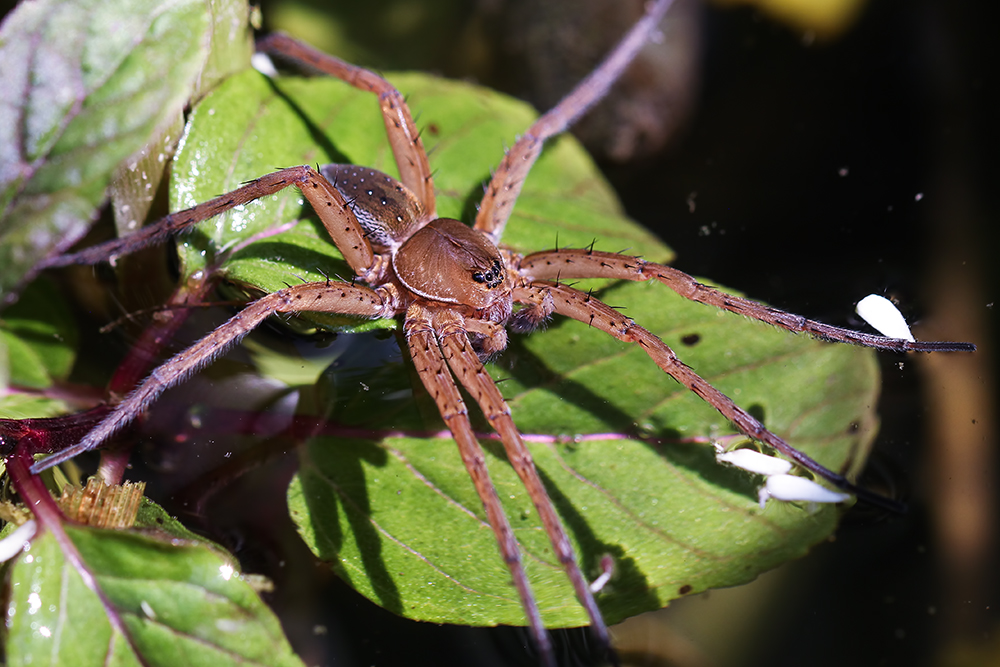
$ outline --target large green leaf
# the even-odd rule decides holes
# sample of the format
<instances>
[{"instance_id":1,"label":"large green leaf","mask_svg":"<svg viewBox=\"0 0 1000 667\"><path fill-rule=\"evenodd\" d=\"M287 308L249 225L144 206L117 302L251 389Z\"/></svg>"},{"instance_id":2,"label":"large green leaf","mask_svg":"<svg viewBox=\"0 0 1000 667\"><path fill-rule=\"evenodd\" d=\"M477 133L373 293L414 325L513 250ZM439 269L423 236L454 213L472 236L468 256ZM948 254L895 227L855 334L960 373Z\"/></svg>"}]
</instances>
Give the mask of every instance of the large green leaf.
<instances>
[{"instance_id":1,"label":"large green leaf","mask_svg":"<svg viewBox=\"0 0 1000 667\"><path fill-rule=\"evenodd\" d=\"M717 465L707 439L733 430L712 408L662 374L644 355L576 322L562 322L515 343L491 374L499 380L516 419L569 529L588 575L596 578L602 554L614 555L619 573L599 601L609 622L662 606L679 595L749 581L759 573L800 555L834 529L839 511L771 503L763 512L756 503L759 478ZM523 616L474 491L451 440L403 437L391 431L415 432L426 427L405 389L404 370L362 374L363 356L355 368L341 361L330 417L346 433L349 427L370 429L371 439L347 440L326 436L312 440L303 453L301 472L289 491L290 508L307 542L319 555L336 563L342 575L367 596L398 613L425 620L461 623L523 623ZM859 462L875 430L876 367L870 354L787 335L665 294L657 285L630 285L608 289L600 296L641 318L717 386L762 417L771 428L832 468ZM491 443L489 465L508 514L527 555L526 563L547 623L560 626L585 623L527 497L497 443ZM702 339L691 348L681 341L696 333ZM350 389L364 381L364 392Z\"/></svg>"},{"instance_id":2,"label":"large green leaf","mask_svg":"<svg viewBox=\"0 0 1000 667\"><path fill-rule=\"evenodd\" d=\"M837 509L772 504L763 512L756 506L756 478L715 464L709 439L733 431L722 417L667 377L641 352L576 322L556 322L545 331L517 338L492 369L511 405L590 577L597 575L602 554L614 555L619 573L598 601L610 621L657 607L682 594L744 582L784 561L801 555L835 528ZM326 378L328 435L311 440L302 451L302 469L289 490L289 506L307 543L357 589L386 608L413 618L475 624L524 623L524 617L472 486L450 439L415 436L444 428L424 395L414 391L411 369L382 348L378 334L362 334ZM599 295L665 339L686 361L778 433L831 468L857 470L874 435L877 371L871 353L797 337L680 299L659 284L600 285ZM278 167L304 163L353 162L395 173L374 99L334 80L265 79L251 71L230 81L196 109L175 169L173 207L188 207ZM220 216L184 238L181 250L186 273L220 261L225 277L249 290L274 290L286 284L351 273L319 227L302 209L300 193L289 191ZM469 220L490 168L533 117L523 105L471 86L410 75L390 76L419 114L435 171L439 214ZM622 215L615 199L578 146L565 136L551 143L526 183L504 240L521 251L591 244L666 261L670 250ZM489 446L491 470L526 557L527 568L547 624L568 626L585 622L523 490L494 442ZM294 228L231 251L247 237L304 217Z\"/></svg>"},{"instance_id":3,"label":"large green leaf","mask_svg":"<svg viewBox=\"0 0 1000 667\"><path fill-rule=\"evenodd\" d=\"M6 609L6 657L9 665L48 664L81 667L105 665L268 665L297 666L302 664L292 651L276 618L249 584L241 579L236 562L212 544L192 540L190 533L178 530L160 509L147 503L143 513L147 524L141 532L66 526L66 530L81 557L83 566L124 623L127 637L114 629L97 594L86 583L50 533L41 534L9 567L10 596Z\"/></svg>"}]
</instances>

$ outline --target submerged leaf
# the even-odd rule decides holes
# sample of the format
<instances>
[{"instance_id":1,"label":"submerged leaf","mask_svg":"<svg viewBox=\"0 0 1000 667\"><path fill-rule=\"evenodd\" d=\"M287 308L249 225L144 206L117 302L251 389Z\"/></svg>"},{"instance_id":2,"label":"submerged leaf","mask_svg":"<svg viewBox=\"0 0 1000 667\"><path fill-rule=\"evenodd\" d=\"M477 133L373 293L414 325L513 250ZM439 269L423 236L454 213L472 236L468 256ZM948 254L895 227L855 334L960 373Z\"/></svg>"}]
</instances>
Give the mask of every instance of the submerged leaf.
<instances>
[{"instance_id":1,"label":"submerged leaf","mask_svg":"<svg viewBox=\"0 0 1000 667\"><path fill-rule=\"evenodd\" d=\"M26 388L43 389L51 385L53 381L67 378L75 359L78 334L66 300L52 282L38 281L31 285L24 300L4 311L0 326L0 335L10 351L11 367L10 383Z\"/></svg>"},{"instance_id":2,"label":"submerged leaf","mask_svg":"<svg viewBox=\"0 0 1000 667\"><path fill-rule=\"evenodd\" d=\"M67 378L76 359L78 339L77 326L64 297L49 280L38 280L31 284L20 301L4 311L0 321L0 367L6 372L0 373L0 418L9 419L53 416L69 411L69 406L62 400L38 394L21 393L20 389L45 391L56 382Z\"/></svg>"}]
</instances>

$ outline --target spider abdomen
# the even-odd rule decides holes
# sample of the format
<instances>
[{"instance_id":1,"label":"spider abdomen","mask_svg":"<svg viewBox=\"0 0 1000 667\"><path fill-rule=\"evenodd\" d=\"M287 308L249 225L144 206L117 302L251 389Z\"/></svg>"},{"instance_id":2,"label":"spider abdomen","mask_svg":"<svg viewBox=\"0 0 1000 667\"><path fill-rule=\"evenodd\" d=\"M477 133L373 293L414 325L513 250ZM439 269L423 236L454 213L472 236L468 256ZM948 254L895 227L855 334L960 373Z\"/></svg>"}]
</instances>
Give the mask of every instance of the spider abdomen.
<instances>
[{"instance_id":1,"label":"spider abdomen","mask_svg":"<svg viewBox=\"0 0 1000 667\"><path fill-rule=\"evenodd\" d=\"M413 234L421 221L423 208L415 195L399 181L384 173L374 169L347 164L328 164L320 168L320 172L343 195L370 242L378 248L393 248Z\"/></svg>"}]
</instances>

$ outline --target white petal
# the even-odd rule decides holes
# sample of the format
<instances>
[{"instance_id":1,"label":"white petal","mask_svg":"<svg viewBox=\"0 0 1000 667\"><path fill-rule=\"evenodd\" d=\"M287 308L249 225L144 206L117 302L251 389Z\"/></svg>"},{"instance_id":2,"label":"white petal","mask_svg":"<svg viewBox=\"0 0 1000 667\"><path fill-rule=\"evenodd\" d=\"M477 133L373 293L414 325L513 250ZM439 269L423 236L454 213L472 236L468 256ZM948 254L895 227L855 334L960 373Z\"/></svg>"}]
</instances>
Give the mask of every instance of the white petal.
<instances>
[{"instance_id":1,"label":"white petal","mask_svg":"<svg viewBox=\"0 0 1000 667\"><path fill-rule=\"evenodd\" d=\"M272 78L276 77L278 73L270 57L264 53L256 52L251 57L251 64L254 69L268 77Z\"/></svg>"},{"instance_id":2,"label":"white petal","mask_svg":"<svg viewBox=\"0 0 1000 667\"><path fill-rule=\"evenodd\" d=\"M590 585L591 592L596 593L603 589L613 575L615 567L615 560L610 554L606 554L601 558L600 563L602 570L602 574L595 579Z\"/></svg>"},{"instance_id":3,"label":"white petal","mask_svg":"<svg viewBox=\"0 0 1000 667\"><path fill-rule=\"evenodd\" d=\"M881 296L873 294L864 298L857 304L856 311L861 317L873 327L887 337L915 341L902 315L892 302Z\"/></svg>"},{"instance_id":4,"label":"white petal","mask_svg":"<svg viewBox=\"0 0 1000 667\"><path fill-rule=\"evenodd\" d=\"M607 583L610 579L612 575L612 571L606 571L597 577L590 585L591 592L596 593L600 591Z\"/></svg>"},{"instance_id":5,"label":"white petal","mask_svg":"<svg viewBox=\"0 0 1000 667\"><path fill-rule=\"evenodd\" d=\"M743 448L728 452L723 452L719 446L716 455L717 461L729 464L751 472L767 476L771 475L786 474L792 469L792 463L785 460L763 454L755 450Z\"/></svg>"},{"instance_id":6,"label":"white petal","mask_svg":"<svg viewBox=\"0 0 1000 667\"><path fill-rule=\"evenodd\" d=\"M0 562L4 562L18 555L25 547L29 545L36 532L37 526L35 520L29 520L17 528L7 537L0 541Z\"/></svg>"},{"instance_id":7,"label":"white petal","mask_svg":"<svg viewBox=\"0 0 1000 667\"><path fill-rule=\"evenodd\" d=\"M798 476L781 474L768 477L764 486L760 489L759 496L761 507L765 505L767 499L772 498L783 501L794 502L834 503L843 502L850 499L850 495L830 490L810 480Z\"/></svg>"}]
</instances>

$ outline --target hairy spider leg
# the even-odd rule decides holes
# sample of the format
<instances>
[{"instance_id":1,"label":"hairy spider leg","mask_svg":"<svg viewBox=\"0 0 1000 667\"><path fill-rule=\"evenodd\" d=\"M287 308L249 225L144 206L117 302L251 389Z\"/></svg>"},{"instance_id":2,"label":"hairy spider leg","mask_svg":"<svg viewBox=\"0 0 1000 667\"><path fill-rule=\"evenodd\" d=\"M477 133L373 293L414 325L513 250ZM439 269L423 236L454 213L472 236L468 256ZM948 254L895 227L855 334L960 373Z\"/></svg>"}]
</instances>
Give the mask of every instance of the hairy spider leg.
<instances>
[{"instance_id":1,"label":"hairy spider leg","mask_svg":"<svg viewBox=\"0 0 1000 667\"><path fill-rule=\"evenodd\" d=\"M506 153L487 186L476 217L474 228L487 234L498 245L526 177L542 150L543 144L547 139L563 132L605 96L635 58L672 4L672 0L657 0L623 38L607 58L554 107L540 117L515 143Z\"/></svg>"},{"instance_id":2,"label":"hairy spider leg","mask_svg":"<svg viewBox=\"0 0 1000 667\"><path fill-rule=\"evenodd\" d=\"M78 252L43 260L41 269L78 264L92 264L118 257L165 241L173 235L190 227L236 207L276 193L290 186L298 187L317 214L349 265L359 274L373 264L374 256L370 245L365 238L364 232L341 193L323 176L310 166L304 165L282 169L252 181L230 192L184 210L170 214L158 221L124 237L103 243Z\"/></svg>"},{"instance_id":3,"label":"hairy spider leg","mask_svg":"<svg viewBox=\"0 0 1000 667\"><path fill-rule=\"evenodd\" d=\"M604 278L640 281L658 280L682 297L700 303L713 306L773 325L795 333L807 333L824 340L842 342L886 351L907 352L975 351L976 345L964 342L912 341L864 333L830 325L786 312L743 297L732 295L698 282L695 278L672 267L645 261L640 258L586 249L562 249L554 251L534 253L523 258L520 263L520 274L529 280L558 280L592 278Z\"/></svg>"},{"instance_id":4,"label":"hairy spider leg","mask_svg":"<svg viewBox=\"0 0 1000 667\"><path fill-rule=\"evenodd\" d=\"M473 431L466 406L450 373L441 350L439 340L429 319L420 315L422 308L418 307L418 312L406 319L405 328L407 344L415 367L424 386L434 401L446 425L454 438L466 469L484 506L489 524L495 535L501 555L510 572L535 642L548 667L554 667L551 639L545 627L521 561L520 548L508 519L502 508L495 486L489 476L484 453Z\"/></svg>"},{"instance_id":5,"label":"hairy spider leg","mask_svg":"<svg viewBox=\"0 0 1000 667\"><path fill-rule=\"evenodd\" d=\"M587 580L581 570L566 531L538 473L532 458L512 418L510 409L493 380L487 372L469 341L467 328L459 315L444 312L435 324L439 342L454 376L475 400L492 427L499 435L509 461L525 487L538 513L558 561L565 571L574 589L577 598L589 616L592 631L604 650L610 650L608 631Z\"/></svg>"},{"instance_id":6,"label":"hairy spider leg","mask_svg":"<svg viewBox=\"0 0 1000 667\"><path fill-rule=\"evenodd\" d=\"M836 486L866 502L898 513L906 510L902 504L856 486L841 475L827 469L780 438L680 360L669 346L658 337L593 296L562 284L541 282L515 289L515 301L537 304L542 300L551 304L551 311L585 323L627 343L636 343L666 373L712 406L747 436L765 444L786 456L798 465L815 473ZM543 297L546 292L551 299Z\"/></svg>"},{"instance_id":7,"label":"hairy spider leg","mask_svg":"<svg viewBox=\"0 0 1000 667\"><path fill-rule=\"evenodd\" d=\"M382 288L375 290L362 286L335 281L296 285L267 295L253 302L207 336L173 357L157 368L133 391L122 400L107 417L76 444L34 464L30 470L36 474L86 451L97 447L136 418L165 390L180 383L228 351L269 316L276 313L321 312L354 315L367 318L390 317L396 313L395 300L389 289Z\"/></svg>"},{"instance_id":8,"label":"hairy spider leg","mask_svg":"<svg viewBox=\"0 0 1000 667\"><path fill-rule=\"evenodd\" d=\"M280 33L276 33L260 40L257 50L300 61L361 90L375 93L378 97L388 139L403 183L416 195L423 208L422 225L434 219L436 207L433 180L428 159L411 113L402 96L394 87L377 74L323 53ZM334 188L310 166L283 169L262 177L232 191L180 212L171 214L124 237L93 246L81 251L47 258L38 264L38 270L81 264L95 264L162 243L179 232L232 208L275 193L290 185L299 186L333 236L331 227L323 209L331 204L313 199L307 189L321 190L328 195ZM371 248L352 239L341 248L348 262L355 270L369 268L372 263ZM343 205L343 198L338 195L334 198ZM348 234L361 235L356 228Z\"/></svg>"},{"instance_id":9,"label":"hairy spider leg","mask_svg":"<svg viewBox=\"0 0 1000 667\"><path fill-rule=\"evenodd\" d=\"M400 181L416 195L423 207L425 223L436 218L435 194L431 170L426 152L411 113L402 95L388 82L380 76L364 68L356 66L313 48L281 33L274 33L257 42L257 51L282 56L308 65L323 73L333 76L356 88L377 94L390 146L400 173Z\"/></svg>"}]
</instances>

